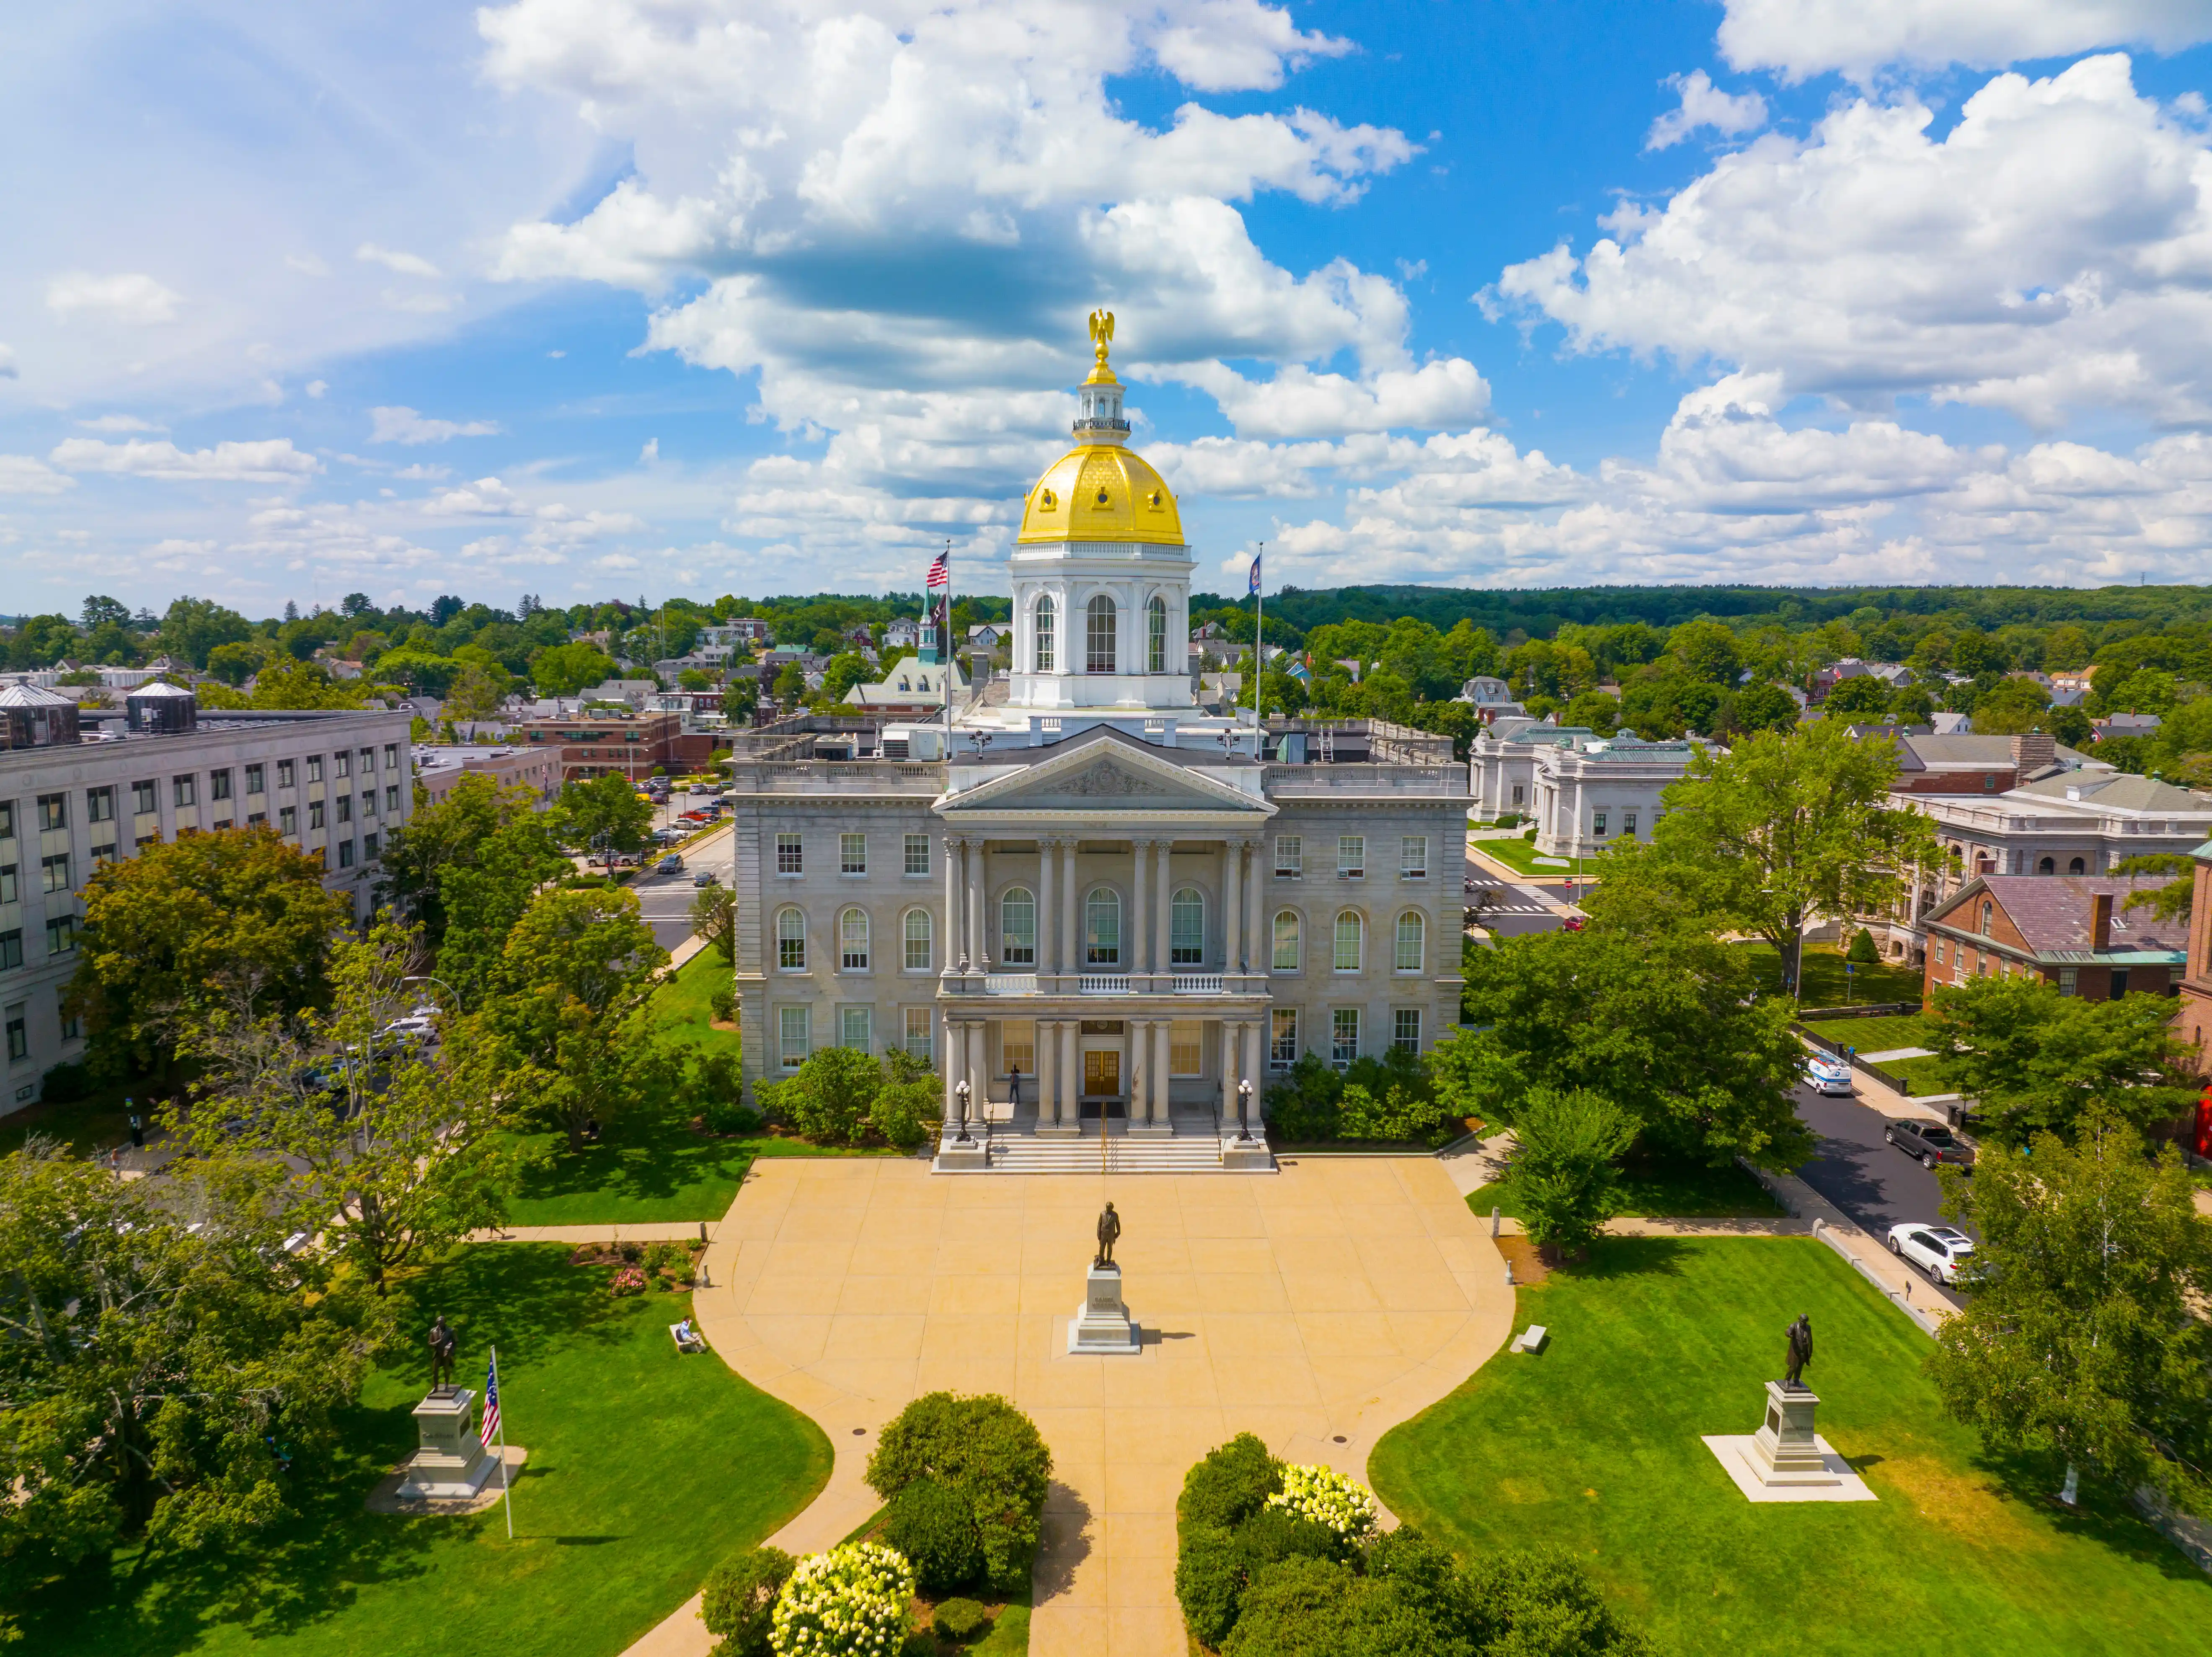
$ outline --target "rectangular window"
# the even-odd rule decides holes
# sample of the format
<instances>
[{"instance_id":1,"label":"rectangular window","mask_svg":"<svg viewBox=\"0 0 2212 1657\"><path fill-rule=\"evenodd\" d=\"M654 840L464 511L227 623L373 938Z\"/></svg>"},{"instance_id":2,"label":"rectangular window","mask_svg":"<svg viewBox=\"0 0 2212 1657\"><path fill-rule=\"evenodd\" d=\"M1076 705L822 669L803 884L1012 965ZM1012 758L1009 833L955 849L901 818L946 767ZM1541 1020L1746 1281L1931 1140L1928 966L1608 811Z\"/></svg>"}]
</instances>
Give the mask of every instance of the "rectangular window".
<instances>
[{"instance_id":1,"label":"rectangular window","mask_svg":"<svg viewBox=\"0 0 2212 1657\"><path fill-rule=\"evenodd\" d=\"M398 750L397 744L386 744L384 747L384 765L388 768L396 768L398 763Z\"/></svg>"},{"instance_id":2,"label":"rectangular window","mask_svg":"<svg viewBox=\"0 0 2212 1657\"><path fill-rule=\"evenodd\" d=\"M2073 997L2078 993L2078 968L2072 967L2061 967L2058 974L2058 992L2064 997Z\"/></svg>"},{"instance_id":3,"label":"rectangular window","mask_svg":"<svg viewBox=\"0 0 2212 1657\"><path fill-rule=\"evenodd\" d=\"M360 795L361 814L363 819L374 818L377 814L377 796L374 788L363 791Z\"/></svg>"},{"instance_id":4,"label":"rectangular window","mask_svg":"<svg viewBox=\"0 0 2212 1657\"><path fill-rule=\"evenodd\" d=\"M1294 1009L1271 1009L1269 1062L1271 1070L1287 1071L1294 1065L1298 1057L1297 1014Z\"/></svg>"},{"instance_id":5,"label":"rectangular window","mask_svg":"<svg viewBox=\"0 0 2212 1657\"><path fill-rule=\"evenodd\" d=\"M397 814L400 808L400 792L398 785L388 785L385 790L385 809L388 814Z\"/></svg>"},{"instance_id":6,"label":"rectangular window","mask_svg":"<svg viewBox=\"0 0 2212 1657\"><path fill-rule=\"evenodd\" d=\"M259 826L267 823L266 812L254 812L248 815L247 821L249 826Z\"/></svg>"},{"instance_id":7,"label":"rectangular window","mask_svg":"<svg viewBox=\"0 0 2212 1657\"><path fill-rule=\"evenodd\" d=\"M339 842L337 848L338 856L337 860L339 868L349 868L354 866L356 850L354 841L348 839Z\"/></svg>"},{"instance_id":8,"label":"rectangular window","mask_svg":"<svg viewBox=\"0 0 2212 1657\"><path fill-rule=\"evenodd\" d=\"M845 833L840 835L840 869L842 875L865 875L866 871L866 836L863 834Z\"/></svg>"},{"instance_id":9,"label":"rectangular window","mask_svg":"<svg viewBox=\"0 0 2212 1657\"><path fill-rule=\"evenodd\" d=\"M70 890L71 887L70 855L64 853L42 858L42 890L47 893Z\"/></svg>"},{"instance_id":10,"label":"rectangular window","mask_svg":"<svg viewBox=\"0 0 2212 1657\"><path fill-rule=\"evenodd\" d=\"M362 854L364 861L374 862L378 859L380 853L380 836L375 834L368 834L362 837Z\"/></svg>"},{"instance_id":11,"label":"rectangular window","mask_svg":"<svg viewBox=\"0 0 2212 1657\"><path fill-rule=\"evenodd\" d=\"M351 755L345 751L340 751L333 756L334 775L340 779L349 779L351 774Z\"/></svg>"},{"instance_id":12,"label":"rectangular window","mask_svg":"<svg viewBox=\"0 0 2212 1657\"><path fill-rule=\"evenodd\" d=\"M780 875L798 875L803 873L802 842L800 835L779 833L776 837L776 872Z\"/></svg>"},{"instance_id":13,"label":"rectangular window","mask_svg":"<svg viewBox=\"0 0 2212 1657\"><path fill-rule=\"evenodd\" d=\"M1296 835L1278 835L1274 841L1274 873L1277 878L1297 878L1302 877L1302 837Z\"/></svg>"},{"instance_id":14,"label":"rectangular window","mask_svg":"<svg viewBox=\"0 0 2212 1657\"><path fill-rule=\"evenodd\" d=\"M2126 968L2112 968L2110 974L2110 998L2118 1000L2129 994L2130 970Z\"/></svg>"},{"instance_id":15,"label":"rectangular window","mask_svg":"<svg viewBox=\"0 0 2212 1657\"><path fill-rule=\"evenodd\" d=\"M1634 810L1626 810L1623 815L1622 833L1625 836L1633 838L1638 834L1638 813Z\"/></svg>"},{"instance_id":16,"label":"rectangular window","mask_svg":"<svg viewBox=\"0 0 2212 1657\"><path fill-rule=\"evenodd\" d=\"M149 780L135 782L132 786L134 816L151 815L157 811L158 803L155 782Z\"/></svg>"},{"instance_id":17,"label":"rectangular window","mask_svg":"<svg viewBox=\"0 0 2212 1657\"><path fill-rule=\"evenodd\" d=\"M114 816L114 788L111 786L94 788L87 791L88 822L94 823L112 821Z\"/></svg>"},{"instance_id":18,"label":"rectangular window","mask_svg":"<svg viewBox=\"0 0 2212 1657\"><path fill-rule=\"evenodd\" d=\"M0 970L19 968L22 963L22 932L19 929L0 932Z\"/></svg>"},{"instance_id":19,"label":"rectangular window","mask_svg":"<svg viewBox=\"0 0 2212 1657\"><path fill-rule=\"evenodd\" d=\"M1332 1026L1331 1063L1335 1069L1343 1070L1359 1056L1359 1010L1352 1008L1333 1009Z\"/></svg>"},{"instance_id":20,"label":"rectangular window","mask_svg":"<svg viewBox=\"0 0 2212 1657\"><path fill-rule=\"evenodd\" d=\"M324 758L320 756L310 756L306 760L307 780L311 783L322 781L324 778Z\"/></svg>"},{"instance_id":21,"label":"rectangular window","mask_svg":"<svg viewBox=\"0 0 2212 1657\"><path fill-rule=\"evenodd\" d=\"M779 1009L779 1056L781 1067L787 1071L797 1071L807 1057L811 1036L809 1008L800 1006Z\"/></svg>"},{"instance_id":22,"label":"rectangular window","mask_svg":"<svg viewBox=\"0 0 2212 1657\"><path fill-rule=\"evenodd\" d=\"M250 796L265 792L265 780L266 768L264 763L256 762L245 766L245 786L246 793Z\"/></svg>"},{"instance_id":23,"label":"rectangular window","mask_svg":"<svg viewBox=\"0 0 2212 1657\"><path fill-rule=\"evenodd\" d=\"M1175 1020L1170 1022L1169 1071L1170 1077L1196 1077L1203 1073L1203 1023L1197 1020Z\"/></svg>"},{"instance_id":24,"label":"rectangular window","mask_svg":"<svg viewBox=\"0 0 2212 1657\"><path fill-rule=\"evenodd\" d=\"M105 842L95 842L91 848L91 858L94 871L106 862L114 860L117 855L117 844L111 840Z\"/></svg>"},{"instance_id":25,"label":"rectangular window","mask_svg":"<svg viewBox=\"0 0 2212 1657\"><path fill-rule=\"evenodd\" d=\"M1525 789L1523 785L1515 785L1512 789L1511 801L1514 805L1517 808L1525 803Z\"/></svg>"},{"instance_id":26,"label":"rectangular window","mask_svg":"<svg viewBox=\"0 0 2212 1657\"><path fill-rule=\"evenodd\" d=\"M335 798L336 820L341 823L349 823L352 819L352 798L350 794L339 794Z\"/></svg>"},{"instance_id":27,"label":"rectangular window","mask_svg":"<svg viewBox=\"0 0 2212 1657\"><path fill-rule=\"evenodd\" d=\"M1421 1024L1422 1012L1418 1009L1400 1008L1394 1010L1393 1046L1395 1050L1411 1054L1418 1054L1420 1050Z\"/></svg>"},{"instance_id":28,"label":"rectangular window","mask_svg":"<svg viewBox=\"0 0 2212 1657\"><path fill-rule=\"evenodd\" d=\"M148 835L137 837L133 842L135 849L141 850L159 843L159 835Z\"/></svg>"},{"instance_id":29,"label":"rectangular window","mask_svg":"<svg viewBox=\"0 0 2212 1657\"><path fill-rule=\"evenodd\" d=\"M309 819L308 827L312 829L320 829L325 826L325 806L324 801L315 800L309 803Z\"/></svg>"},{"instance_id":30,"label":"rectangular window","mask_svg":"<svg viewBox=\"0 0 2212 1657\"><path fill-rule=\"evenodd\" d=\"M25 1004L17 1004L5 1008L5 1028L7 1053L9 1061L19 1061L28 1057L28 1049Z\"/></svg>"},{"instance_id":31,"label":"rectangular window","mask_svg":"<svg viewBox=\"0 0 2212 1657\"><path fill-rule=\"evenodd\" d=\"M76 944L76 918L73 915L65 915L50 920L46 923L47 952L50 956L74 952Z\"/></svg>"},{"instance_id":32,"label":"rectangular window","mask_svg":"<svg viewBox=\"0 0 2212 1657\"><path fill-rule=\"evenodd\" d=\"M1608 813L1605 810L1600 810L1593 811L1592 822L1592 833L1594 838L1605 838L1607 833Z\"/></svg>"},{"instance_id":33,"label":"rectangular window","mask_svg":"<svg viewBox=\"0 0 2212 1657\"><path fill-rule=\"evenodd\" d=\"M67 989L58 992L58 1017L62 1039L65 1041L79 1040L82 1035L81 1017L70 1011L67 1002Z\"/></svg>"},{"instance_id":34,"label":"rectangular window","mask_svg":"<svg viewBox=\"0 0 2212 1657\"><path fill-rule=\"evenodd\" d=\"M210 799L214 801L228 800L233 798L232 785L232 773L228 768L215 771L210 774Z\"/></svg>"},{"instance_id":35,"label":"rectangular window","mask_svg":"<svg viewBox=\"0 0 2212 1657\"><path fill-rule=\"evenodd\" d=\"M12 839L15 835L15 822L14 803L10 801L0 801L0 839Z\"/></svg>"},{"instance_id":36,"label":"rectangular window","mask_svg":"<svg viewBox=\"0 0 2212 1657\"><path fill-rule=\"evenodd\" d=\"M872 1009L866 1007L848 1007L841 1010L840 1028L840 1046L863 1053L872 1052Z\"/></svg>"},{"instance_id":37,"label":"rectangular window","mask_svg":"<svg viewBox=\"0 0 2212 1657\"><path fill-rule=\"evenodd\" d=\"M18 901L18 868L15 864L0 865L0 905L11 904Z\"/></svg>"},{"instance_id":38,"label":"rectangular window","mask_svg":"<svg viewBox=\"0 0 2212 1657\"><path fill-rule=\"evenodd\" d=\"M277 762L278 774L277 781L279 788L290 788L295 786L296 768L295 760L282 759Z\"/></svg>"},{"instance_id":39,"label":"rectangular window","mask_svg":"<svg viewBox=\"0 0 2212 1657\"><path fill-rule=\"evenodd\" d=\"M904 1010L904 1044L906 1051L910 1057L927 1062L931 1059L933 1053L933 1014L927 1007L910 1007Z\"/></svg>"},{"instance_id":40,"label":"rectangular window","mask_svg":"<svg viewBox=\"0 0 2212 1657\"><path fill-rule=\"evenodd\" d=\"M68 825L65 795L57 793L38 797L37 802L40 828L42 833L64 829Z\"/></svg>"},{"instance_id":41,"label":"rectangular window","mask_svg":"<svg viewBox=\"0 0 2212 1657\"><path fill-rule=\"evenodd\" d=\"M1016 1070L1032 1077L1036 1072L1036 1025L1033 1020L1006 1020L1000 1026L1000 1073L1011 1073Z\"/></svg>"},{"instance_id":42,"label":"rectangular window","mask_svg":"<svg viewBox=\"0 0 2212 1657\"><path fill-rule=\"evenodd\" d=\"M284 836L294 836L297 831L297 807L287 805L279 809L279 833Z\"/></svg>"},{"instance_id":43,"label":"rectangular window","mask_svg":"<svg viewBox=\"0 0 2212 1657\"><path fill-rule=\"evenodd\" d=\"M930 871L930 841L927 834L908 834L903 836L903 872L910 876L927 876Z\"/></svg>"},{"instance_id":44,"label":"rectangular window","mask_svg":"<svg viewBox=\"0 0 2212 1657\"><path fill-rule=\"evenodd\" d=\"M1406 878L1426 878L1428 838L1425 835L1407 835L1401 837L1401 877Z\"/></svg>"},{"instance_id":45,"label":"rectangular window","mask_svg":"<svg viewBox=\"0 0 2212 1657\"><path fill-rule=\"evenodd\" d=\"M1337 870L1340 877L1364 877L1364 839L1363 835L1340 835Z\"/></svg>"}]
</instances>

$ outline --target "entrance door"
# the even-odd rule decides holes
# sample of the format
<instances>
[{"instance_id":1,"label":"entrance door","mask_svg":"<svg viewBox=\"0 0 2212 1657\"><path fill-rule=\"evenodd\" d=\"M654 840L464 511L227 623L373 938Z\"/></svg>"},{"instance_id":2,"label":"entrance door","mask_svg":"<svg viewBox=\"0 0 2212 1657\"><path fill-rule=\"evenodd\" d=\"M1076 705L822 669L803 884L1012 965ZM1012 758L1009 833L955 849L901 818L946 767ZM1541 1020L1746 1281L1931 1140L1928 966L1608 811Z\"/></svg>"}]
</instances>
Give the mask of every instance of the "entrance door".
<instances>
[{"instance_id":1,"label":"entrance door","mask_svg":"<svg viewBox=\"0 0 2212 1657\"><path fill-rule=\"evenodd\" d=\"M1121 1093L1121 1053L1117 1048L1089 1048L1083 1052L1083 1094L1086 1096L1118 1096Z\"/></svg>"}]
</instances>

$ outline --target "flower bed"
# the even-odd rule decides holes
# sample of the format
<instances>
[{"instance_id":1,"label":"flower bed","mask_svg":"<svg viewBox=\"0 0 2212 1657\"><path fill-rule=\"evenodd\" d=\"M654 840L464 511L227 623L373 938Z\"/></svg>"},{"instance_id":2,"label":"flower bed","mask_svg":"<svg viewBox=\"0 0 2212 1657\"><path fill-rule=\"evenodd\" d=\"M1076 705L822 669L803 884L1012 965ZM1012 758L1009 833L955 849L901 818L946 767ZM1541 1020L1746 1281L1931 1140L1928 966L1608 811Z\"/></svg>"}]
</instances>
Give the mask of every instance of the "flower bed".
<instances>
[{"instance_id":1,"label":"flower bed","mask_svg":"<svg viewBox=\"0 0 2212 1657\"><path fill-rule=\"evenodd\" d=\"M782 1587L772 1617L772 1649L780 1657L896 1657L905 1643L915 1589L914 1572L903 1557L890 1548L868 1542L856 1542L801 1559Z\"/></svg>"}]
</instances>

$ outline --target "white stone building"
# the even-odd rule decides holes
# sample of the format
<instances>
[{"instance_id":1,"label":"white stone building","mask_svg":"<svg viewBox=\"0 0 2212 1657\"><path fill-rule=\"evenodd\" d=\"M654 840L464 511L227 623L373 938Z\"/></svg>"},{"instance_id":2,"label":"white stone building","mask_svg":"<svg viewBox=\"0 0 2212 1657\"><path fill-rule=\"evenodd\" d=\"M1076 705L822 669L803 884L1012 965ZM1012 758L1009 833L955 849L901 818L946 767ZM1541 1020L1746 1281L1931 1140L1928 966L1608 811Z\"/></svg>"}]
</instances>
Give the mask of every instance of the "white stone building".
<instances>
[{"instance_id":1,"label":"white stone building","mask_svg":"<svg viewBox=\"0 0 2212 1657\"><path fill-rule=\"evenodd\" d=\"M1197 708L1186 661L1191 556L1171 491L1127 443L1121 390L1100 346L1067 452L1029 492L1012 561L1012 671L984 697L955 706L948 758L910 737L908 761L788 759L749 738L734 762L733 889L739 899L738 984L748 1079L787 1074L826 1043L930 1056L947 1088L939 1165L1011 1171L1057 1166L1207 1169L1271 1166L1263 1147L1239 1138L1241 1094L1310 1052L1340 1065L1390 1048L1424 1051L1457 1020L1465 777L1455 763L1279 763L1262 731Z\"/></svg>"},{"instance_id":2,"label":"white stone building","mask_svg":"<svg viewBox=\"0 0 2212 1657\"><path fill-rule=\"evenodd\" d=\"M1580 737L1566 744L1537 747L1533 772L1536 850L1541 855L1574 859L1592 856L1619 840L1651 841L1653 827L1665 810L1663 791L1684 774L1698 749L1688 738L1644 743L1630 732L1613 737Z\"/></svg>"},{"instance_id":3,"label":"white stone building","mask_svg":"<svg viewBox=\"0 0 2212 1657\"><path fill-rule=\"evenodd\" d=\"M5 1029L5 1077L0 1077L0 1114L36 1101L47 1070L82 1054L82 1033L62 1010L62 991L76 969L82 889L97 866L184 833L265 822L299 847L324 859L328 888L346 894L357 920L370 914L381 897L380 859L386 837L413 814L408 712L199 712L191 693L158 683L131 695L128 714L49 719L39 741L33 708L0 706L0 1023ZM37 695L27 688L0 693L0 700Z\"/></svg>"}]
</instances>

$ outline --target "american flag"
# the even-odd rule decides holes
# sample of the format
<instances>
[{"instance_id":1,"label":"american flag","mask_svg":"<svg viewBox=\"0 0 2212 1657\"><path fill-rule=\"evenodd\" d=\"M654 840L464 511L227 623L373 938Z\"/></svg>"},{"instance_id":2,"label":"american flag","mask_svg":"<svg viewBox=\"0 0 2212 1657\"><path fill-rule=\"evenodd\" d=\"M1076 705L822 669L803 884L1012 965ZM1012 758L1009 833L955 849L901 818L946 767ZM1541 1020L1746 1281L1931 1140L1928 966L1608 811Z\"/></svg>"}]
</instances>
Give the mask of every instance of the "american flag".
<instances>
[{"instance_id":1,"label":"american flag","mask_svg":"<svg viewBox=\"0 0 2212 1657\"><path fill-rule=\"evenodd\" d=\"M950 588L949 550L936 556L930 567L927 580L927 588L932 591Z\"/></svg>"},{"instance_id":2,"label":"american flag","mask_svg":"<svg viewBox=\"0 0 2212 1657\"><path fill-rule=\"evenodd\" d=\"M495 1356L489 1363L479 1436L480 1442L495 1441L499 1442L500 1410Z\"/></svg>"}]
</instances>

